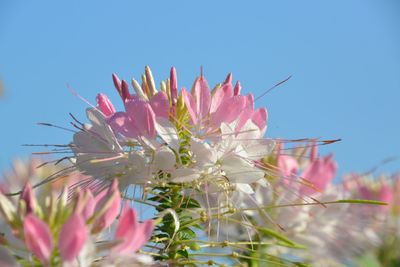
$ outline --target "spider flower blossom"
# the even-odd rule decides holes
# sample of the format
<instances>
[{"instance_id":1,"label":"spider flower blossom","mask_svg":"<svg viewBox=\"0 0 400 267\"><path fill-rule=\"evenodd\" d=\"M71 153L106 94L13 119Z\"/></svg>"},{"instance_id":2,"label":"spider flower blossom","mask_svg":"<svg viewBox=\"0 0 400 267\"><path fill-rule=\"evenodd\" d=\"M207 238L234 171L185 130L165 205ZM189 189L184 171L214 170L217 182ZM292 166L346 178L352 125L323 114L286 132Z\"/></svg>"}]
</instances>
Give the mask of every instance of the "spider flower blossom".
<instances>
[{"instance_id":1,"label":"spider flower blossom","mask_svg":"<svg viewBox=\"0 0 400 267\"><path fill-rule=\"evenodd\" d=\"M261 213L249 212L255 208L267 205L276 208L269 222L270 226L277 225L284 230L285 235L296 243L304 245L307 249L290 249L280 246L271 246L267 249L269 253L279 255L294 255L315 266L341 266L380 243L378 236L379 229L377 221L374 217L374 209L380 209L379 206L342 204L327 204L343 199L359 199L378 194L380 201L387 201L392 195L384 185L373 194L362 186L354 187L355 183L333 183L332 180L336 173L336 164L331 155L327 156L318 156L315 142L305 144L305 148L295 148L291 155L280 145L274 160L276 165L284 179L274 184L272 188L256 187L255 203L248 202L243 204L244 210L248 209L247 216L252 221L258 221L257 226L266 222ZM259 237L259 234L250 228L250 233ZM246 239L245 232L238 239ZM292 184L289 190L284 190L288 184ZM281 192L278 196L274 196L274 192ZM358 192L358 195L351 192ZM358 191L355 188L362 189Z\"/></svg>"},{"instance_id":2,"label":"spider flower blossom","mask_svg":"<svg viewBox=\"0 0 400 267\"><path fill-rule=\"evenodd\" d=\"M101 191L95 198L89 188L82 190L75 187L71 200L67 201L67 191L59 192L52 190L44 203L39 202L30 184L26 183L17 205L13 204L13 200L0 193L0 209L3 219L10 231L4 235L2 245L6 247L10 246L15 249L16 260L23 265L28 260L23 251L17 251L14 247L21 247L21 240L25 247L33 256L32 261L51 266L61 263L70 264L70 266L77 266L79 260L79 266L102 266L105 247L109 249L109 256L106 260L129 253L135 253L148 242L155 225L152 220L147 220L142 223L138 222L135 210L126 205L122 216L116 223L117 229L113 238L104 240L104 232L115 222L120 211L121 201L117 180L113 180L111 186ZM103 266L110 266L105 261ZM127 214L133 214L128 219ZM140 259L139 255L136 260Z\"/></svg>"},{"instance_id":3,"label":"spider flower blossom","mask_svg":"<svg viewBox=\"0 0 400 267\"><path fill-rule=\"evenodd\" d=\"M135 93L131 94L128 83L113 75L114 86L121 97L125 111L117 111L106 95L97 94L97 108L89 108L86 113L91 124L81 124L81 130L75 134L71 146L75 156L75 165L82 173L92 176L96 182L118 178L121 190L131 184L145 185L163 183L193 183L201 187L215 187L225 192L230 188L237 188L248 193L254 193L249 183L258 182L264 184L265 169L259 168L259 161L271 152L274 146L274 141L264 138L267 122L267 113L265 108L255 109L253 94L241 95L241 86L239 82L232 86L232 75L228 75L225 81L211 90L203 74L196 79L191 92L184 88L178 92L176 70L172 67L170 77L166 82L162 82L159 91L156 87L150 69L146 67L141 86L134 78L132 82Z\"/></svg>"}]
</instances>

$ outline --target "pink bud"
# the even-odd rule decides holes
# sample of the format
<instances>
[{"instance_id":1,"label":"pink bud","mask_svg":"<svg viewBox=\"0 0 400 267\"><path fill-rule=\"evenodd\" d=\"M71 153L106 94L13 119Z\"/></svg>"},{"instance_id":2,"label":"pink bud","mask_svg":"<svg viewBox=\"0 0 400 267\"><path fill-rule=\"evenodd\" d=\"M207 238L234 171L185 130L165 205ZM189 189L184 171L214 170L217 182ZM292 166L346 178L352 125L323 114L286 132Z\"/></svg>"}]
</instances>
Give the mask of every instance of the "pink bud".
<instances>
[{"instance_id":1,"label":"pink bud","mask_svg":"<svg viewBox=\"0 0 400 267\"><path fill-rule=\"evenodd\" d=\"M137 219L137 215L135 210L126 206L119 220L115 235L115 239L122 242L114 248L114 252L121 254L130 253L134 253L147 243L150 238L154 228L154 224L153 220L148 220L140 224Z\"/></svg>"},{"instance_id":2,"label":"pink bud","mask_svg":"<svg viewBox=\"0 0 400 267\"><path fill-rule=\"evenodd\" d=\"M83 191L79 191L75 209L75 213L80 214L81 214L82 218L86 221L93 215L95 208L95 200L90 190L86 189Z\"/></svg>"},{"instance_id":3,"label":"pink bud","mask_svg":"<svg viewBox=\"0 0 400 267\"><path fill-rule=\"evenodd\" d=\"M112 75L113 82L115 87L120 95L121 95L121 82L117 75L114 72Z\"/></svg>"},{"instance_id":4,"label":"pink bud","mask_svg":"<svg viewBox=\"0 0 400 267\"><path fill-rule=\"evenodd\" d=\"M229 73L226 78L224 82L224 84L231 84L232 82L232 77L233 79L232 74L233 73Z\"/></svg>"},{"instance_id":5,"label":"pink bud","mask_svg":"<svg viewBox=\"0 0 400 267\"><path fill-rule=\"evenodd\" d=\"M29 182L27 182L24 187L21 195L21 199L26 203L27 213L33 212L37 204L35 195L34 195L32 187Z\"/></svg>"},{"instance_id":6,"label":"pink bud","mask_svg":"<svg viewBox=\"0 0 400 267\"><path fill-rule=\"evenodd\" d=\"M175 106L175 104L177 100L178 91L177 78L176 70L173 66L170 71L170 84L171 96L172 102Z\"/></svg>"},{"instance_id":7,"label":"pink bud","mask_svg":"<svg viewBox=\"0 0 400 267\"><path fill-rule=\"evenodd\" d=\"M124 80L122 80L121 87L121 95L122 99L124 102L128 99L130 98L129 88L129 84Z\"/></svg>"},{"instance_id":8,"label":"pink bud","mask_svg":"<svg viewBox=\"0 0 400 267\"><path fill-rule=\"evenodd\" d=\"M237 81L236 85L235 83L234 91L234 95L240 95L241 87L241 85L239 81Z\"/></svg>"},{"instance_id":9,"label":"pink bud","mask_svg":"<svg viewBox=\"0 0 400 267\"><path fill-rule=\"evenodd\" d=\"M108 117L113 115L116 111L113 105L107 96L101 93L99 93L96 98L97 104L98 107L105 117Z\"/></svg>"},{"instance_id":10,"label":"pink bud","mask_svg":"<svg viewBox=\"0 0 400 267\"><path fill-rule=\"evenodd\" d=\"M109 189L108 190L104 190L97 195L95 199L96 203L96 207L95 208L96 212L100 212L101 213L99 217L94 223L93 232L99 232L105 228L111 225L117 216L119 212L121 203L121 199L120 192L118 188L118 183L117 179L114 179Z\"/></svg>"},{"instance_id":11,"label":"pink bud","mask_svg":"<svg viewBox=\"0 0 400 267\"><path fill-rule=\"evenodd\" d=\"M67 262L72 260L78 256L88 237L88 233L85 224L84 219L78 214L74 213L64 224L61 229L60 233L59 242L59 248L62 259Z\"/></svg>"},{"instance_id":12,"label":"pink bud","mask_svg":"<svg viewBox=\"0 0 400 267\"><path fill-rule=\"evenodd\" d=\"M28 249L31 250L34 255L43 263L47 262L51 254L52 248L52 236L49 228L47 224L32 214L28 214L24 219L23 223L24 231L24 235L25 243Z\"/></svg>"}]
</instances>

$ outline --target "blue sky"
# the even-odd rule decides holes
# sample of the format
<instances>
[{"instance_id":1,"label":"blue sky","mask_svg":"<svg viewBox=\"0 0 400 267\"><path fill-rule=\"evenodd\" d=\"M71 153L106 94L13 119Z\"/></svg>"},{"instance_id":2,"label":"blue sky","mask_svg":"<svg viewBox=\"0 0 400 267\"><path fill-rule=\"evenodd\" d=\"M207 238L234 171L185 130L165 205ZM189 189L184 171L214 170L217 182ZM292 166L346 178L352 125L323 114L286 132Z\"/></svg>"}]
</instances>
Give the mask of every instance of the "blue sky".
<instances>
[{"instance_id":1,"label":"blue sky","mask_svg":"<svg viewBox=\"0 0 400 267\"><path fill-rule=\"evenodd\" d=\"M233 72L235 78L241 81L244 91L259 95L271 86L290 75L292 79L257 102L257 106L267 106L270 115L268 136L289 138L320 137L327 139L342 138L343 141L323 148L323 153L333 152L339 164L340 174L351 171L366 171L388 157L398 157L396 160L381 167L380 172L390 172L400 169L400 122L399 117L400 81L400 5L398 1L349 0L325 1L143 1L10 1L0 0L0 76L5 88L5 95L0 100L1 135L0 142L0 168L5 169L15 157L29 155L34 149L19 146L24 143L68 143L71 139L70 133L34 125L38 122L49 122L68 127L70 111L83 121L86 104L72 95L67 88L67 83L83 96L93 102L97 92L104 92L117 102L118 98L112 86L111 73L116 72L123 78L139 77L145 65L150 65L157 80L167 77L170 66L177 66L180 86L190 86L202 65L209 83L214 84L224 79L227 72Z\"/></svg>"}]
</instances>

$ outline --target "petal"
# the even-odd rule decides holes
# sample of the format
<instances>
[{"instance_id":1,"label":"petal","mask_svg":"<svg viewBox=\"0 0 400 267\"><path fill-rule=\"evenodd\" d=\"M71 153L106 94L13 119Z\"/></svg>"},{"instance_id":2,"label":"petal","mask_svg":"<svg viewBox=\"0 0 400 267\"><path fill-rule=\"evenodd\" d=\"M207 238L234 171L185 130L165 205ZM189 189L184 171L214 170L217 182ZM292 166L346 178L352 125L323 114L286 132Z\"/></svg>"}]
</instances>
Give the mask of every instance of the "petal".
<instances>
[{"instance_id":1,"label":"petal","mask_svg":"<svg viewBox=\"0 0 400 267\"><path fill-rule=\"evenodd\" d=\"M47 262L51 254L52 250L52 236L49 228L47 224L32 214L28 214L24 219L23 225L24 229L24 235L25 243L28 249L32 251L33 254L43 263Z\"/></svg>"},{"instance_id":2,"label":"petal","mask_svg":"<svg viewBox=\"0 0 400 267\"><path fill-rule=\"evenodd\" d=\"M264 172L254 166L254 165L238 156L230 155L223 160L221 169L226 172L226 175L231 183L251 183L263 178L264 176Z\"/></svg>"},{"instance_id":3,"label":"petal","mask_svg":"<svg viewBox=\"0 0 400 267\"><path fill-rule=\"evenodd\" d=\"M123 135L126 137L132 138L136 138L138 135L138 131L134 124L134 122L129 118L125 112L117 112L111 116L108 121L108 122L110 126L113 130L115 132Z\"/></svg>"},{"instance_id":4,"label":"petal","mask_svg":"<svg viewBox=\"0 0 400 267\"><path fill-rule=\"evenodd\" d=\"M150 103L151 106L153 111L154 111L155 115L159 117L168 118L169 114L169 102L167 94L163 92L158 92L151 98Z\"/></svg>"},{"instance_id":5,"label":"petal","mask_svg":"<svg viewBox=\"0 0 400 267\"><path fill-rule=\"evenodd\" d=\"M114 252L120 254L134 253L147 243L150 238L152 233L154 229L154 223L152 220L148 220L143 223L139 223L137 219L137 215L136 211L132 208L125 206L124 210L119 220L115 234L115 239L122 242L113 249Z\"/></svg>"},{"instance_id":6,"label":"petal","mask_svg":"<svg viewBox=\"0 0 400 267\"><path fill-rule=\"evenodd\" d=\"M180 144L177 132L174 125L167 119L158 117L156 119L156 123L155 127L158 134L163 141L168 144L171 148L177 152L179 151Z\"/></svg>"},{"instance_id":7,"label":"petal","mask_svg":"<svg viewBox=\"0 0 400 267\"><path fill-rule=\"evenodd\" d=\"M293 157L285 155L280 155L278 159L278 167L282 175L287 178L288 177L292 177L296 175L297 175L298 169L299 167L297 161Z\"/></svg>"},{"instance_id":8,"label":"petal","mask_svg":"<svg viewBox=\"0 0 400 267\"><path fill-rule=\"evenodd\" d=\"M178 183L192 182L200 177L200 171L192 168L180 168L182 169L177 169L171 173L171 181Z\"/></svg>"},{"instance_id":9,"label":"petal","mask_svg":"<svg viewBox=\"0 0 400 267\"><path fill-rule=\"evenodd\" d=\"M300 194L311 194L316 192L316 190L323 191L331 180L333 179L336 173L336 164L333 160L331 156L327 156L323 158L318 158L311 163L304 171L301 177L307 180L312 183L314 188L303 184L300 188Z\"/></svg>"},{"instance_id":10,"label":"petal","mask_svg":"<svg viewBox=\"0 0 400 267\"><path fill-rule=\"evenodd\" d=\"M88 234L84 220L79 214L74 213L64 224L61 229L60 233L59 242L59 246L60 254L63 260L68 262L74 260L78 256L86 241L88 237Z\"/></svg>"},{"instance_id":11,"label":"petal","mask_svg":"<svg viewBox=\"0 0 400 267\"><path fill-rule=\"evenodd\" d=\"M156 169L163 170L167 170L165 171L171 170L174 168L176 161L176 157L175 155L168 147L162 146L155 152L154 160Z\"/></svg>"},{"instance_id":12,"label":"petal","mask_svg":"<svg viewBox=\"0 0 400 267\"><path fill-rule=\"evenodd\" d=\"M181 94L182 92L183 99L190 115L193 123L195 125L197 124L198 120L196 109L196 104L192 96L186 89L187 88L182 88Z\"/></svg>"},{"instance_id":13,"label":"petal","mask_svg":"<svg viewBox=\"0 0 400 267\"><path fill-rule=\"evenodd\" d=\"M155 129L155 114L151 106L148 102L138 99L131 99L126 102L125 106L126 108L126 112L129 118L133 121L136 128L139 134L150 138L154 138L156 134Z\"/></svg>"},{"instance_id":14,"label":"petal","mask_svg":"<svg viewBox=\"0 0 400 267\"><path fill-rule=\"evenodd\" d=\"M213 124L217 127L219 127L223 122L228 123L232 122L233 121L238 118L244 107L246 103L246 101L245 97L241 96L234 96L224 100L219 106L217 110L212 114L211 115L211 120Z\"/></svg>"},{"instance_id":15,"label":"petal","mask_svg":"<svg viewBox=\"0 0 400 267\"><path fill-rule=\"evenodd\" d=\"M259 129L263 132L265 131L267 122L268 116L267 110L264 108L260 108L256 110L255 110L252 116L252 121L257 125Z\"/></svg>"},{"instance_id":16,"label":"petal","mask_svg":"<svg viewBox=\"0 0 400 267\"><path fill-rule=\"evenodd\" d=\"M229 82L230 83L225 83L221 88L217 89L213 96L212 97L210 108L210 113L212 113L214 112L218 109L222 102L223 102L227 99L231 98L233 95L233 91L231 83Z\"/></svg>"},{"instance_id":17,"label":"petal","mask_svg":"<svg viewBox=\"0 0 400 267\"><path fill-rule=\"evenodd\" d=\"M85 189L85 190L79 192L77 200L75 207L75 213L81 214L82 218L86 221L93 215L95 208L96 203L92 193L89 189Z\"/></svg>"},{"instance_id":18,"label":"petal","mask_svg":"<svg viewBox=\"0 0 400 267\"><path fill-rule=\"evenodd\" d=\"M94 223L93 232L98 232L111 225L117 216L120 210L121 201L121 197L120 192L118 188L118 183L117 179L114 179L109 189L108 190L104 190L97 195L95 199L96 200L95 215L97 211L101 214L97 214L98 217Z\"/></svg>"}]
</instances>

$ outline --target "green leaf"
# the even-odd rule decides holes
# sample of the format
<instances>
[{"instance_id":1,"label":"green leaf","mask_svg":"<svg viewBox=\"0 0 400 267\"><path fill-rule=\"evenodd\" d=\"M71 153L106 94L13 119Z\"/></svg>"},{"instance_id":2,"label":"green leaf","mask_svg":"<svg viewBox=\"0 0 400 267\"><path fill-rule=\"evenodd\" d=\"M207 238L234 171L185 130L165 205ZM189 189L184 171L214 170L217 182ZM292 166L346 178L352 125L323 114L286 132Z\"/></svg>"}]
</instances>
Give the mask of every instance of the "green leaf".
<instances>
[{"instance_id":1,"label":"green leaf","mask_svg":"<svg viewBox=\"0 0 400 267\"><path fill-rule=\"evenodd\" d=\"M281 234L273 230L266 228L257 228L259 231L268 236L273 237L280 241L284 242L287 246L294 248L305 248L305 247L294 242L289 239Z\"/></svg>"}]
</instances>

